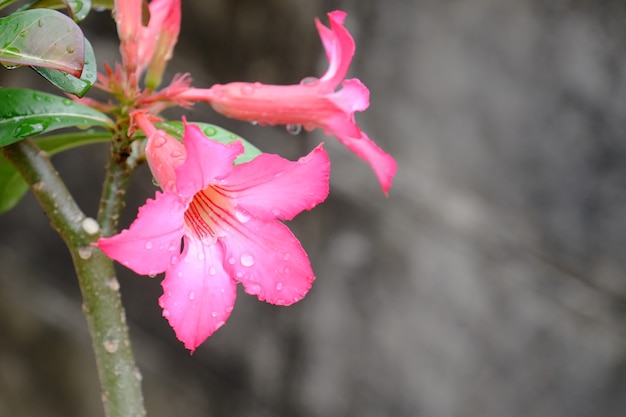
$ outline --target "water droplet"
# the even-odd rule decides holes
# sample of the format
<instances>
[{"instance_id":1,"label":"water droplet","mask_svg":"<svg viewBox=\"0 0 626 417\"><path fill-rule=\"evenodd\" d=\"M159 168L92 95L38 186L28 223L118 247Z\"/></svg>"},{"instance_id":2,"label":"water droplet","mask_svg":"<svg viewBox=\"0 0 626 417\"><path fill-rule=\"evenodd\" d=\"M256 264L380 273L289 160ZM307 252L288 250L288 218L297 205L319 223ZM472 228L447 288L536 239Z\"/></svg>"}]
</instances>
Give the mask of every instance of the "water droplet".
<instances>
[{"instance_id":1,"label":"water droplet","mask_svg":"<svg viewBox=\"0 0 626 417\"><path fill-rule=\"evenodd\" d=\"M170 156L175 159L181 158L183 155L183 153L181 151L175 150L170 153Z\"/></svg>"},{"instance_id":2,"label":"water droplet","mask_svg":"<svg viewBox=\"0 0 626 417\"><path fill-rule=\"evenodd\" d=\"M285 253L283 258L285 261L289 260L290 256L290 254L289 253Z\"/></svg>"},{"instance_id":3,"label":"water droplet","mask_svg":"<svg viewBox=\"0 0 626 417\"><path fill-rule=\"evenodd\" d=\"M221 288L220 291L223 295L225 292L225 288Z\"/></svg>"},{"instance_id":4,"label":"water droplet","mask_svg":"<svg viewBox=\"0 0 626 417\"><path fill-rule=\"evenodd\" d=\"M166 309L164 309L162 314L163 314L164 317L169 317L170 315L170 311Z\"/></svg>"},{"instance_id":5,"label":"water droplet","mask_svg":"<svg viewBox=\"0 0 626 417\"><path fill-rule=\"evenodd\" d=\"M249 221L251 217L251 215L245 211L241 209L236 209L235 211L235 215L238 220L242 223L245 223Z\"/></svg>"},{"instance_id":6,"label":"water droplet","mask_svg":"<svg viewBox=\"0 0 626 417\"><path fill-rule=\"evenodd\" d=\"M293 300L294 302L298 302L300 299L301 298L297 296L293 296Z\"/></svg>"},{"instance_id":7,"label":"water droplet","mask_svg":"<svg viewBox=\"0 0 626 417\"><path fill-rule=\"evenodd\" d=\"M159 274L155 271L150 271L148 275L148 277L153 278L157 276L155 275Z\"/></svg>"},{"instance_id":8,"label":"water droplet","mask_svg":"<svg viewBox=\"0 0 626 417\"><path fill-rule=\"evenodd\" d=\"M215 311L214 310L211 314L212 317L217 317L218 313Z\"/></svg>"},{"instance_id":9,"label":"water droplet","mask_svg":"<svg viewBox=\"0 0 626 417\"><path fill-rule=\"evenodd\" d=\"M148 250L149 250L153 247L153 243L151 241L147 241L145 244L145 248Z\"/></svg>"},{"instance_id":10,"label":"water droplet","mask_svg":"<svg viewBox=\"0 0 626 417\"><path fill-rule=\"evenodd\" d=\"M254 258L251 254L245 253L241 255L240 260L242 266L249 267L253 266L255 262Z\"/></svg>"},{"instance_id":11,"label":"water droplet","mask_svg":"<svg viewBox=\"0 0 626 417\"><path fill-rule=\"evenodd\" d=\"M171 258L170 264L171 263L173 265L177 264L179 259L180 258L176 255L173 255Z\"/></svg>"},{"instance_id":12,"label":"water droplet","mask_svg":"<svg viewBox=\"0 0 626 417\"><path fill-rule=\"evenodd\" d=\"M213 127L212 127L208 126L210 127L205 127L203 130L204 134L209 137L214 136L217 134L217 130Z\"/></svg>"},{"instance_id":13,"label":"water droplet","mask_svg":"<svg viewBox=\"0 0 626 417\"><path fill-rule=\"evenodd\" d=\"M237 271L236 273L236 277L238 278L242 278L243 277L243 273L241 271Z\"/></svg>"},{"instance_id":14,"label":"water droplet","mask_svg":"<svg viewBox=\"0 0 626 417\"><path fill-rule=\"evenodd\" d=\"M283 286L284 285L280 282L279 281L276 285L276 287L275 287L277 291L278 291L282 290Z\"/></svg>"},{"instance_id":15,"label":"water droplet","mask_svg":"<svg viewBox=\"0 0 626 417\"><path fill-rule=\"evenodd\" d=\"M44 24L43 19L39 19L38 22L38 27L43 27Z\"/></svg>"},{"instance_id":16,"label":"water droplet","mask_svg":"<svg viewBox=\"0 0 626 417\"><path fill-rule=\"evenodd\" d=\"M226 306L226 311L227 313L231 313L233 309L233 307L229 306L227 308Z\"/></svg>"},{"instance_id":17,"label":"water droplet","mask_svg":"<svg viewBox=\"0 0 626 417\"><path fill-rule=\"evenodd\" d=\"M62 102L64 105L69 106L73 104L74 103L73 100L72 100L68 98L64 99L63 98Z\"/></svg>"},{"instance_id":18,"label":"water droplet","mask_svg":"<svg viewBox=\"0 0 626 417\"><path fill-rule=\"evenodd\" d=\"M287 124L286 127L287 134L288 133L292 135L298 135L302 130L302 125L298 124Z\"/></svg>"},{"instance_id":19,"label":"water droplet","mask_svg":"<svg viewBox=\"0 0 626 417\"><path fill-rule=\"evenodd\" d=\"M281 214L281 210L277 208L274 208L271 210L273 215L275 216L279 216Z\"/></svg>"},{"instance_id":20,"label":"water droplet","mask_svg":"<svg viewBox=\"0 0 626 417\"><path fill-rule=\"evenodd\" d=\"M303 85L312 84L318 81L318 78L311 76L307 77L306 77L301 80L300 85Z\"/></svg>"},{"instance_id":21,"label":"water droplet","mask_svg":"<svg viewBox=\"0 0 626 417\"><path fill-rule=\"evenodd\" d=\"M182 278L183 276L183 272L181 271L180 270L177 274L177 276Z\"/></svg>"},{"instance_id":22,"label":"water droplet","mask_svg":"<svg viewBox=\"0 0 626 417\"><path fill-rule=\"evenodd\" d=\"M228 263L232 265L235 264L236 261L234 257L230 257L228 260Z\"/></svg>"},{"instance_id":23,"label":"water droplet","mask_svg":"<svg viewBox=\"0 0 626 417\"><path fill-rule=\"evenodd\" d=\"M156 147L160 147L164 145L167 141L167 140L162 134L158 133L152 138L153 146Z\"/></svg>"},{"instance_id":24,"label":"water droplet","mask_svg":"<svg viewBox=\"0 0 626 417\"><path fill-rule=\"evenodd\" d=\"M195 293L192 291L190 291L188 295L189 300L193 300L195 297Z\"/></svg>"},{"instance_id":25,"label":"water droplet","mask_svg":"<svg viewBox=\"0 0 626 417\"><path fill-rule=\"evenodd\" d=\"M245 84L241 86L240 90L242 95L251 95L255 93L255 88L253 85L249 84Z\"/></svg>"},{"instance_id":26,"label":"water droplet","mask_svg":"<svg viewBox=\"0 0 626 417\"><path fill-rule=\"evenodd\" d=\"M213 266L212 265L209 269L209 274L212 275L216 275L216 268Z\"/></svg>"},{"instance_id":27,"label":"water droplet","mask_svg":"<svg viewBox=\"0 0 626 417\"><path fill-rule=\"evenodd\" d=\"M201 261L203 261L205 258L205 256L203 252L200 252L198 255L198 259Z\"/></svg>"}]
</instances>

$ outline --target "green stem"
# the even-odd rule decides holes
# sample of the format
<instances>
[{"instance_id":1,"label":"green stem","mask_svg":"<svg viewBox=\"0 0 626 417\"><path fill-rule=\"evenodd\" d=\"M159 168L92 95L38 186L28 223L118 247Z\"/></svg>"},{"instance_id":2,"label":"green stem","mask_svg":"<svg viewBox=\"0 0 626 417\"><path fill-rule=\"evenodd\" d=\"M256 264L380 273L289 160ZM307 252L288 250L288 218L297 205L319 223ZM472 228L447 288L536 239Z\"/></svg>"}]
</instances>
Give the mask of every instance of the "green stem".
<instances>
[{"instance_id":1,"label":"green stem","mask_svg":"<svg viewBox=\"0 0 626 417\"><path fill-rule=\"evenodd\" d=\"M92 245L100 235L100 231L95 220L86 217L77 205L49 160L46 153L41 151L33 140L27 139L3 148L5 157L13 164L26 181L51 221L51 225L62 237L71 253L84 301L83 309L89 326L101 384L105 415L109 417L140 417L145 416L140 380L141 376L136 366L130 343L129 334L121 301L119 286L111 260Z\"/></svg>"},{"instance_id":2,"label":"green stem","mask_svg":"<svg viewBox=\"0 0 626 417\"><path fill-rule=\"evenodd\" d=\"M125 205L125 197L130 181L131 175L137 165L137 161L133 154L129 139L122 128L113 134L110 150L109 161L107 166L97 219L102 231L102 236L110 236L116 233L119 219ZM124 125L123 120L117 125Z\"/></svg>"}]
</instances>

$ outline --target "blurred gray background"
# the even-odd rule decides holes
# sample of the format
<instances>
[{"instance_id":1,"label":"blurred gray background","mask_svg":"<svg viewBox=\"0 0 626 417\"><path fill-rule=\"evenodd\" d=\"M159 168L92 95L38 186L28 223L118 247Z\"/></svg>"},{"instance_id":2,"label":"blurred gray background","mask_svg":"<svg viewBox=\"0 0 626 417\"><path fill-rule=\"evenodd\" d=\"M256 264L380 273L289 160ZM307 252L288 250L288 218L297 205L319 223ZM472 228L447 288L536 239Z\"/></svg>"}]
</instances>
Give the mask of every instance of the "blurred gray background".
<instances>
[{"instance_id":1,"label":"blurred gray background","mask_svg":"<svg viewBox=\"0 0 626 417\"><path fill-rule=\"evenodd\" d=\"M347 25L357 40L357 54L350 74L366 82L372 94L370 110L356 116L362 128L398 161L399 171L388 198L384 197L369 166L319 131L290 137L283 128L263 128L224 119L202 104L184 113L191 120L219 123L270 151L295 159L324 139L332 160L331 194L327 202L289 224L307 249L318 278L307 298L289 308L267 305L241 292L229 322L190 356L174 336L157 306L160 277L150 280L119 268L123 295L150 416L309 417L481 417L625 416L626 412L626 64L626 6L623 1L567 0L378 0L322 1L184 0L182 39L167 73L191 71L196 87L237 80L289 84L311 75L321 75L327 66L312 19L338 8L348 11ZM13 211L0 217L0 416L103 416L87 330L69 256L31 195ZM107 148L96 146L56 156L53 160L88 215L95 215ZM84 27L102 63L117 58L114 28L106 12L91 16ZM133 220L137 206L155 191L145 166L134 179L123 225ZM0 71L2 85L30 86L38 79L26 69Z\"/></svg>"}]
</instances>

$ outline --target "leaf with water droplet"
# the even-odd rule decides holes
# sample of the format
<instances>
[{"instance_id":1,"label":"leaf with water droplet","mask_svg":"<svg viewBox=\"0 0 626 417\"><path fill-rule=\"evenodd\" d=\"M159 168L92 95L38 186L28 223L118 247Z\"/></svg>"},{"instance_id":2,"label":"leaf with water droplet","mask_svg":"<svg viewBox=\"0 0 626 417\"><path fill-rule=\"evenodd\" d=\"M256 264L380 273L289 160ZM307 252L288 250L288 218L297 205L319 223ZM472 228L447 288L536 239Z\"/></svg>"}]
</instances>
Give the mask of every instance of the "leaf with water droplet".
<instances>
[{"instance_id":1,"label":"leaf with water droplet","mask_svg":"<svg viewBox=\"0 0 626 417\"><path fill-rule=\"evenodd\" d=\"M41 137L35 139L39 147L50 155L56 154L66 150L89 144L109 142L112 139L110 133L102 131L97 132L92 130L83 132ZM27 184L13 166L0 154L0 214L12 209L18 203L28 190Z\"/></svg>"},{"instance_id":2,"label":"leaf with water droplet","mask_svg":"<svg viewBox=\"0 0 626 417\"><path fill-rule=\"evenodd\" d=\"M85 57L85 43L84 36L80 28L72 19L57 11L46 9L37 9L17 12L0 19L0 61L13 65L24 65L37 66L59 70L80 77L83 69Z\"/></svg>"},{"instance_id":3,"label":"leaf with water droplet","mask_svg":"<svg viewBox=\"0 0 626 417\"><path fill-rule=\"evenodd\" d=\"M91 126L114 127L114 123L103 113L63 97L28 89L0 88L0 146L5 146L27 137L62 128L72 127L78 125Z\"/></svg>"},{"instance_id":4,"label":"leaf with water droplet","mask_svg":"<svg viewBox=\"0 0 626 417\"><path fill-rule=\"evenodd\" d=\"M244 153L238 156L234 164L238 164L250 161L262 153L259 149L246 140L221 127L205 123L189 122L187 123L197 125L205 134L208 138L214 141L227 144L239 139L244 147ZM184 124L180 121L168 121L155 124L158 128L163 130L170 135L180 140L184 134Z\"/></svg>"},{"instance_id":5,"label":"leaf with water droplet","mask_svg":"<svg viewBox=\"0 0 626 417\"><path fill-rule=\"evenodd\" d=\"M37 73L58 88L68 93L73 94L82 98L97 80L97 71L96 58L91 44L85 39L85 64L80 79L74 76L64 72L42 67L32 67Z\"/></svg>"}]
</instances>

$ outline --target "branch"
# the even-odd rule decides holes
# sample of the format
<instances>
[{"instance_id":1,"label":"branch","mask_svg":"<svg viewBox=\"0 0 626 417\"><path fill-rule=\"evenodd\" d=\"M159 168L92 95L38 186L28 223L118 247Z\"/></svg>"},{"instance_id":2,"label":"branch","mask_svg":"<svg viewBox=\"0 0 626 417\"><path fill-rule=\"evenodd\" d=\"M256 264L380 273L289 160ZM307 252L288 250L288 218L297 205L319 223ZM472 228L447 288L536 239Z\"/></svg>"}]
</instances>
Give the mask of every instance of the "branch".
<instances>
[{"instance_id":1,"label":"branch","mask_svg":"<svg viewBox=\"0 0 626 417\"><path fill-rule=\"evenodd\" d=\"M119 290L119 284L116 277L112 261L91 244L100 236L100 229L95 219L87 218L77 205L49 160L47 154L39 149L32 139L26 139L3 148L4 155L16 168L26 181L51 221L51 225L62 237L71 253L84 301L83 308L89 327L100 378L105 413L107 417L141 417L145 416L141 386L141 376L136 366L130 343L129 334Z\"/></svg>"}]
</instances>

